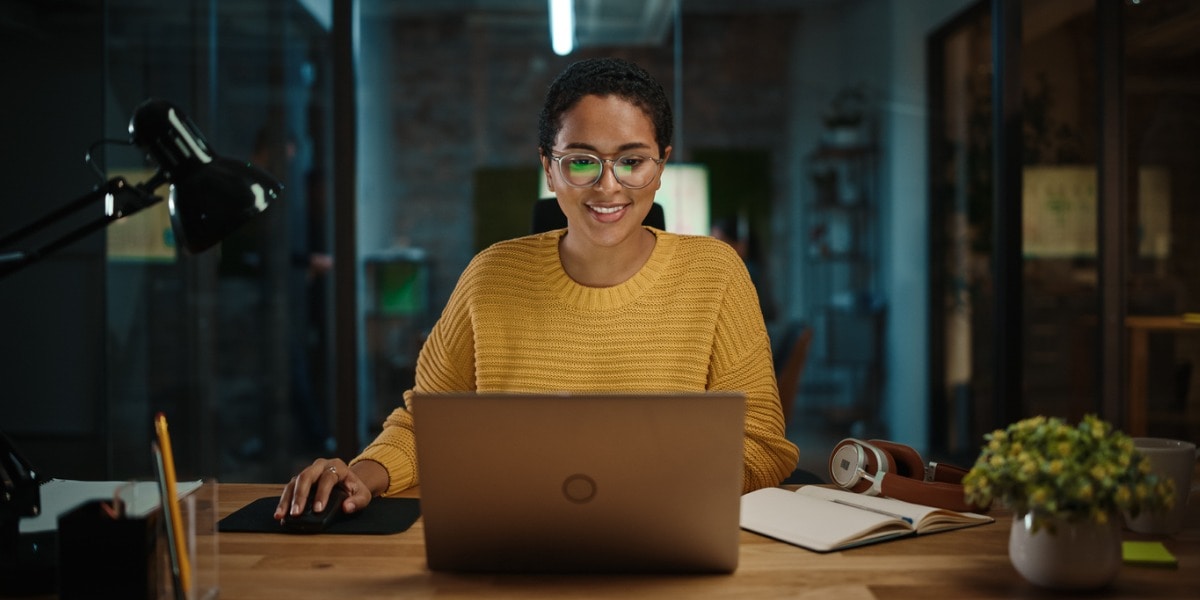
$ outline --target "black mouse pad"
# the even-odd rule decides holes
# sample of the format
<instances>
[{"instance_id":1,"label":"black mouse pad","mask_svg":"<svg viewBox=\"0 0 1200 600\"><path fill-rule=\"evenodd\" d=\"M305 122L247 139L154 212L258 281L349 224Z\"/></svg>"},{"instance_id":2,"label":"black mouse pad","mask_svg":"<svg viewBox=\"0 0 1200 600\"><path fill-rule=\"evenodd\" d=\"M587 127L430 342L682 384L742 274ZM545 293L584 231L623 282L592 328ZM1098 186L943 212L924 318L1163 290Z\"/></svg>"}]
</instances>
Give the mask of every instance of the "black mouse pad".
<instances>
[{"instance_id":1,"label":"black mouse pad","mask_svg":"<svg viewBox=\"0 0 1200 600\"><path fill-rule=\"evenodd\" d=\"M343 515L325 529L323 533L336 534L392 534L406 531L420 515L419 500L414 498L374 498L365 509L350 515ZM283 533L290 534L297 533L284 528L273 516L279 501L278 495L258 499L230 514L218 523L218 531L225 532Z\"/></svg>"}]
</instances>

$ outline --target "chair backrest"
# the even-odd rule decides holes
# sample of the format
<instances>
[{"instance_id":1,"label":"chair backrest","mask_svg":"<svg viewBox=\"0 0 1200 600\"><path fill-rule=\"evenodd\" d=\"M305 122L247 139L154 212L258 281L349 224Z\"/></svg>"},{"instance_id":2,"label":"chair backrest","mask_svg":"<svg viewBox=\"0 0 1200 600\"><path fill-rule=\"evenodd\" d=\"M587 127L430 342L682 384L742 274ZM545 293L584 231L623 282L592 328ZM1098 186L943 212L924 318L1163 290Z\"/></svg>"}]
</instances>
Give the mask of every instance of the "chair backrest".
<instances>
[{"instance_id":1,"label":"chair backrest","mask_svg":"<svg viewBox=\"0 0 1200 600\"><path fill-rule=\"evenodd\" d=\"M813 335L812 327L801 326L792 343L783 356L776 358L783 361L777 372L778 386L785 425L789 421L795 402Z\"/></svg>"},{"instance_id":2,"label":"chair backrest","mask_svg":"<svg viewBox=\"0 0 1200 600\"><path fill-rule=\"evenodd\" d=\"M555 197L539 199L534 206L532 221L531 233L538 233L567 227L567 220L558 205ZM665 216L662 205L656 202L652 206L650 211L643 221L643 225L666 231Z\"/></svg>"}]
</instances>

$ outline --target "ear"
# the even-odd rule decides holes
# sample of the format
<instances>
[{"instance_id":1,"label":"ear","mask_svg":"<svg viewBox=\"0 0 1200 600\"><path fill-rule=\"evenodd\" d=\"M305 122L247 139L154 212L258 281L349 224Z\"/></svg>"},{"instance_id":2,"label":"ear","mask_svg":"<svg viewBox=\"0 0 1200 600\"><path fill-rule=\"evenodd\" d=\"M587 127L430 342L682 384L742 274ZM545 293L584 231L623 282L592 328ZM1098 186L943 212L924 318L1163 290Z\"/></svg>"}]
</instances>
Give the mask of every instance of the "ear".
<instances>
[{"instance_id":1,"label":"ear","mask_svg":"<svg viewBox=\"0 0 1200 600\"><path fill-rule=\"evenodd\" d=\"M554 181L551 170L551 159L543 153L540 148L538 151L540 162L541 160L544 175L547 187L551 192L555 192Z\"/></svg>"},{"instance_id":2,"label":"ear","mask_svg":"<svg viewBox=\"0 0 1200 600\"><path fill-rule=\"evenodd\" d=\"M667 146L662 153L663 164L659 165L660 173L652 187L653 187L654 191L661 189L662 179L662 175L665 171L665 167L670 158L671 153L673 149L673 146Z\"/></svg>"}]
</instances>

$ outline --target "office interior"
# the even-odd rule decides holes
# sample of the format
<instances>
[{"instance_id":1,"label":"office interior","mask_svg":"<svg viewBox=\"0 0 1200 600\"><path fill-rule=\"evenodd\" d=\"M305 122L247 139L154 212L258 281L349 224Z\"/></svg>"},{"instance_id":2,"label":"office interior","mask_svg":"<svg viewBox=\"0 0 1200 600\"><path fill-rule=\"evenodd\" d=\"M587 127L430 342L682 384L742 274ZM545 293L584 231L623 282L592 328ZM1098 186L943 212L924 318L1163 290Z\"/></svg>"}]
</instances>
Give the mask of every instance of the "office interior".
<instances>
[{"instance_id":1,"label":"office interior","mask_svg":"<svg viewBox=\"0 0 1200 600\"><path fill-rule=\"evenodd\" d=\"M258 164L284 183L284 200L207 253L188 255L174 241L164 201L0 279L0 427L46 476L79 479L149 479L153 414L169 415L180 476L281 483L318 455L350 457L369 440L412 382L416 354L467 261L488 243L528 233L540 185L534 132L543 92L556 72L578 58L611 55L640 62L662 82L675 107L674 190L661 194L670 230L707 235L714 224L731 224L745 239L778 362L805 351L785 397L788 434L801 448L801 467L824 475L830 449L843 437L880 437L912 445L931 459L970 464L986 433L1025 416L1098 414L1130 432L1200 441L1200 336L1185 314L1200 312L1200 212L1192 194L1198 191L1200 5L1189 0L649 0L634 2L576 0L575 48L563 57L552 50L546 0L104 0L11 0L0 5L4 179L0 232L22 227L117 176L143 182L156 168L124 141L131 113L145 98L168 98L193 120L217 153Z\"/></svg>"}]
</instances>

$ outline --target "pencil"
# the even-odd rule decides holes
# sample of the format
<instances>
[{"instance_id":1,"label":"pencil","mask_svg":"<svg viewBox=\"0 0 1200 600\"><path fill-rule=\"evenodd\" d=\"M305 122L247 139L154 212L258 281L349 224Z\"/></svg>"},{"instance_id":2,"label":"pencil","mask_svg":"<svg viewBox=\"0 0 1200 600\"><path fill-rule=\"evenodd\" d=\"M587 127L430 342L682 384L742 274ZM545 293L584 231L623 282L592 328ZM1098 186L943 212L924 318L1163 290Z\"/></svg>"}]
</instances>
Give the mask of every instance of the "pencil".
<instances>
[{"instance_id":1,"label":"pencil","mask_svg":"<svg viewBox=\"0 0 1200 600\"><path fill-rule=\"evenodd\" d=\"M880 509L846 501L839 499L834 499L833 502L839 504L859 509L902 520L911 525L913 524L913 519L904 515L891 512Z\"/></svg>"},{"instance_id":2,"label":"pencil","mask_svg":"<svg viewBox=\"0 0 1200 600\"><path fill-rule=\"evenodd\" d=\"M190 590L191 582L190 564L187 553L180 506L177 497L177 487L174 460L165 415L161 412L156 415L155 426L162 457L166 495L162 500L163 506L170 521L170 529L176 534L168 542L172 544L178 561L179 583L182 592L186 596Z\"/></svg>"},{"instance_id":3,"label":"pencil","mask_svg":"<svg viewBox=\"0 0 1200 600\"><path fill-rule=\"evenodd\" d=\"M187 597L182 588L180 564L180 558L175 541L178 535L174 528L165 499L169 497L166 481L163 454L157 441L152 441L151 446L154 459L161 505L164 512L163 520L167 536L167 546L174 596L175 600L186 600Z\"/></svg>"}]
</instances>

